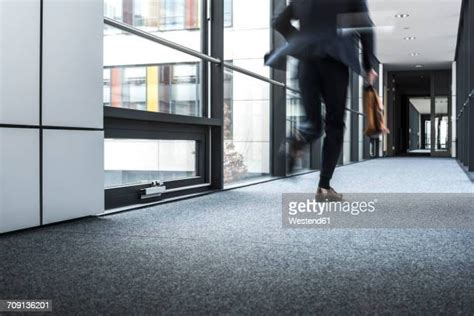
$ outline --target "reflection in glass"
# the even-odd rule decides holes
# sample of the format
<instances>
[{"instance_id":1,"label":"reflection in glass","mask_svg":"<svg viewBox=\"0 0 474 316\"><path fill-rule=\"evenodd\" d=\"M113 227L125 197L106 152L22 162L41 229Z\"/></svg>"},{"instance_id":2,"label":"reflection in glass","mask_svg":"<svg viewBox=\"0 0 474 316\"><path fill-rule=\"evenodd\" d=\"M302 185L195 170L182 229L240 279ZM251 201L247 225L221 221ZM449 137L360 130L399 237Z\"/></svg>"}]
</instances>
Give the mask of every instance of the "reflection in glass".
<instances>
[{"instance_id":1,"label":"reflection in glass","mask_svg":"<svg viewBox=\"0 0 474 316\"><path fill-rule=\"evenodd\" d=\"M409 98L409 152L414 153L430 153L432 148L435 151L447 151L449 142L449 118L448 97L435 97L435 110L432 116L431 113L431 97L417 97ZM433 117L434 119L434 136L431 132Z\"/></svg>"},{"instance_id":2,"label":"reflection in glass","mask_svg":"<svg viewBox=\"0 0 474 316\"><path fill-rule=\"evenodd\" d=\"M104 14L105 16L155 34L180 44L197 50L201 50L200 35L202 4L202 0L104 0ZM224 0L224 27L231 27L233 23L234 0ZM122 33L121 31L115 30L108 30L114 33Z\"/></svg>"},{"instance_id":3,"label":"reflection in glass","mask_svg":"<svg viewBox=\"0 0 474 316\"><path fill-rule=\"evenodd\" d=\"M231 60L233 64L269 78L270 74L270 68L264 65L264 55L270 51L271 45L270 41L271 1L267 0L250 1L248 0L240 0L228 1L224 1L224 16L226 19L224 23L226 27L224 31L224 56L225 60ZM228 20L230 16L233 20Z\"/></svg>"},{"instance_id":4,"label":"reflection in glass","mask_svg":"<svg viewBox=\"0 0 474 316\"><path fill-rule=\"evenodd\" d=\"M294 131L304 123L306 119L306 115L303 106L300 94L291 90L286 90L287 102L287 117L286 136L289 141L293 136ZM298 76L298 59L291 57L287 57L287 86L292 89L299 90ZM305 170L310 169L310 162L311 150L310 146L306 146L302 155L295 162L294 171L299 172ZM289 143L287 140L286 149L287 155L289 151Z\"/></svg>"},{"instance_id":5,"label":"reflection in glass","mask_svg":"<svg viewBox=\"0 0 474 316\"><path fill-rule=\"evenodd\" d=\"M424 132L425 138L425 142L424 149L429 150L431 149L431 121L429 120L425 120L425 134Z\"/></svg>"},{"instance_id":6,"label":"reflection in glass","mask_svg":"<svg viewBox=\"0 0 474 316\"><path fill-rule=\"evenodd\" d=\"M104 106L108 106L125 108L146 111L197 116L201 116L199 71L200 67L200 63L191 63L187 64L172 64L168 65L164 64L148 65L144 67L129 66L107 67L104 70Z\"/></svg>"},{"instance_id":7,"label":"reflection in glass","mask_svg":"<svg viewBox=\"0 0 474 316\"><path fill-rule=\"evenodd\" d=\"M448 114L449 116L448 107L448 97L435 97L435 124L434 128L435 132L435 141L434 145L435 151L448 151L448 131L449 119Z\"/></svg>"},{"instance_id":8,"label":"reflection in glass","mask_svg":"<svg viewBox=\"0 0 474 316\"><path fill-rule=\"evenodd\" d=\"M105 139L104 157L105 177L105 188L109 187L141 184L159 180L166 181L181 179L196 176L196 141L178 140L158 140L136 139Z\"/></svg>"},{"instance_id":9,"label":"reflection in glass","mask_svg":"<svg viewBox=\"0 0 474 316\"><path fill-rule=\"evenodd\" d=\"M203 112L201 98L201 70L203 62L191 56L153 42L129 34L105 32L104 41L104 106L132 109L136 110L194 116L202 116ZM117 30L109 27L108 29Z\"/></svg>"},{"instance_id":10,"label":"reflection in glass","mask_svg":"<svg viewBox=\"0 0 474 316\"><path fill-rule=\"evenodd\" d=\"M409 117L409 143L408 152L413 153L430 153L431 147L431 101L430 97L413 97L409 99L408 109Z\"/></svg>"},{"instance_id":11,"label":"reflection in glass","mask_svg":"<svg viewBox=\"0 0 474 316\"><path fill-rule=\"evenodd\" d=\"M295 130L306 120L306 116L301 102L301 96L297 93L287 90L287 114L286 120L287 124L286 129L286 136L288 140L292 139ZM294 172L310 169L310 146L305 146L302 156L295 160ZM287 155L289 152L289 141L286 145L286 149Z\"/></svg>"},{"instance_id":12,"label":"reflection in glass","mask_svg":"<svg viewBox=\"0 0 474 316\"><path fill-rule=\"evenodd\" d=\"M295 57L288 56L287 59L287 86L292 89L299 90L298 75L298 61Z\"/></svg>"},{"instance_id":13,"label":"reflection in glass","mask_svg":"<svg viewBox=\"0 0 474 316\"><path fill-rule=\"evenodd\" d=\"M186 31L194 31L199 30L201 13L200 0L104 0L104 14L108 17L120 21L149 32ZM199 37L199 31L196 35Z\"/></svg>"}]
</instances>

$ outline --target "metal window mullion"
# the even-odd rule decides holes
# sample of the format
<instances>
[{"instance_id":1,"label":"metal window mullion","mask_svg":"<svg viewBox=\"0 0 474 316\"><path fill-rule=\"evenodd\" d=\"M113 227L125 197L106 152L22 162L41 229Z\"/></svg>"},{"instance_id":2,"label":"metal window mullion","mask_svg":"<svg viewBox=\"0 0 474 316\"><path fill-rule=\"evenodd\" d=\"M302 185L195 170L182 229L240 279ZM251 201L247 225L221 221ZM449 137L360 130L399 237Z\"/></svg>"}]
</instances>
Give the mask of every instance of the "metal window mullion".
<instances>
[{"instance_id":1,"label":"metal window mullion","mask_svg":"<svg viewBox=\"0 0 474 316\"><path fill-rule=\"evenodd\" d=\"M209 65L207 61L201 60L201 65L200 69L201 73L201 102L202 114L205 118L209 116ZM208 0L201 0L201 49L202 53L208 55L209 53L209 35L208 4Z\"/></svg>"},{"instance_id":2,"label":"metal window mullion","mask_svg":"<svg viewBox=\"0 0 474 316\"><path fill-rule=\"evenodd\" d=\"M286 150L286 128L287 93L286 88L272 84L270 87L270 108L271 114L270 127L271 131L270 148L271 160L270 158L272 176L286 176L287 170L286 154L281 154L280 150ZM270 31L271 49L282 46L286 42L284 38L271 28ZM285 87L286 85L287 70L280 70L271 68L271 79L283 83ZM271 5L271 12L273 16L279 13L286 5L286 0L272 0Z\"/></svg>"},{"instance_id":3,"label":"metal window mullion","mask_svg":"<svg viewBox=\"0 0 474 316\"><path fill-rule=\"evenodd\" d=\"M211 189L223 189L224 185L224 132L224 126L211 127L211 157L210 161L211 169ZM211 25L210 23L210 32L211 56L220 60L224 60L224 9L222 0L209 0ZM210 110L211 118L216 119L223 122L224 110L224 71L223 64L211 64L210 75L210 82L211 92L210 99L211 103Z\"/></svg>"}]
</instances>

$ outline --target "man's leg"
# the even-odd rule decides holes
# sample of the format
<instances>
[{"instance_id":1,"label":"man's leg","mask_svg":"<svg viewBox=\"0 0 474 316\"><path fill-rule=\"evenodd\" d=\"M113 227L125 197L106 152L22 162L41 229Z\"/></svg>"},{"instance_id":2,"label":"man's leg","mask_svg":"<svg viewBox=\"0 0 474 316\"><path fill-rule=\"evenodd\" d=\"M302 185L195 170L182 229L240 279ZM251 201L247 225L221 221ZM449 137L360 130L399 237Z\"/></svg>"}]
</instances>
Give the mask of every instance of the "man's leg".
<instances>
[{"instance_id":1,"label":"man's leg","mask_svg":"<svg viewBox=\"0 0 474 316\"><path fill-rule=\"evenodd\" d=\"M321 102L320 79L315 63L311 61L300 61L298 72L299 84L301 92L302 103L304 107L306 115L306 121L301 124L297 129L299 133L304 139L304 143L309 143L320 138L322 134Z\"/></svg>"},{"instance_id":2,"label":"man's leg","mask_svg":"<svg viewBox=\"0 0 474 316\"><path fill-rule=\"evenodd\" d=\"M328 59L318 63L318 68L321 78L321 92L326 105L325 129L326 135L323 143L322 164L319 187L326 189L330 189L330 182L337 164L342 148L344 137L345 121L345 112L349 75L348 67L341 63L332 59Z\"/></svg>"},{"instance_id":3,"label":"man's leg","mask_svg":"<svg viewBox=\"0 0 474 316\"><path fill-rule=\"evenodd\" d=\"M321 102L319 75L317 71L317 65L311 61L300 61L298 68L298 76L302 102L306 113L306 120L292 131L292 136L290 142L289 154L287 157L289 172L292 172L295 164L296 159L302 155L305 146L315 140L320 138L322 133Z\"/></svg>"}]
</instances>

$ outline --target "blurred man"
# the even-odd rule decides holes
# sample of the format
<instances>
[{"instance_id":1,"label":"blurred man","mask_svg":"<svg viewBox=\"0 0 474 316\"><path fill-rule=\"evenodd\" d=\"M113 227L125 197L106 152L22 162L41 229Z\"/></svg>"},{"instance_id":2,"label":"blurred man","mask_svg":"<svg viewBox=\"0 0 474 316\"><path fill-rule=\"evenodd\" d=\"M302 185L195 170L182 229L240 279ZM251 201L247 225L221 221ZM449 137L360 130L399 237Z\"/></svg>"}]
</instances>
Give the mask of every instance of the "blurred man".
<instances>
[{"instance_id":1,"label":"blurred man","mask_svg":"<svg viewBox=\"0 0 474 316\"><path fill-rule=\"evenodd\" d=\"M290 146L289 161L290 169L294 167L294 162L302 153L304 146L320 138L322 133L321 97L326 104L325 127L326 135L323 142L322 163L319 184L316 194L317 200L342 200L342 194L338 194L329 184L341 153L343 143L345 123L345 109L349 78L349 67L357 73L366 75L368 83L372 85L377 76L375 66L373 25L369 16L366 0L293 0L273 22L274 28L285 37L288 43L281 53L299 58L298 77L302 100L306 113L307 121L295 131ZM362 45L363 73L359 60L359 41ZM299 21L299 29L295 28L291 23L292 19Z\"/></svg>"}]
</instances>

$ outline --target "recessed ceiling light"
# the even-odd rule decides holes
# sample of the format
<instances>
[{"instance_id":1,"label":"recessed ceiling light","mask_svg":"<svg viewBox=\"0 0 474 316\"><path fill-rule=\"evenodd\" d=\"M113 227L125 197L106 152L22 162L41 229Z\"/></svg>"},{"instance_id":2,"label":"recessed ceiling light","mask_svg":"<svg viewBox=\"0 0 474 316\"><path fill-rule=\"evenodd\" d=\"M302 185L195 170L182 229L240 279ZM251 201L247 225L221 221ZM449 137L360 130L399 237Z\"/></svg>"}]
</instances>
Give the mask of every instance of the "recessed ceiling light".
<instances>
[{"instance_id":1,"label":"recessed ceiling light","mask_svg":"<svg viewBox=\"0 0 474 316\"><path fill-rule=\"evenodd\" d=\"M416 39L416 37L412 36L408 36L410 37L404 37L404 40L411 41Z\"/></svg>"},{"instance_id":2,"label":"recessed ceiling light","mask_svg":"<svg viewBox=\"0 0 474 316\"><path fill-rule=\"evenodd\" d=\"M414 56L419 56L420 54L421 53L414 52L410 54L411 56L416 57Z\"/></svg>"},{"instance_id":3,"label":"recessed ceiling light","mask_svg":"<svg viewBox=\"0 0 474 316\"><path fill-rule=\"evenodd\" d=\"M423 68L423 65L419 64L414 67L418 68Z\"/></svg>"},{"instance_id":4,"label":"recessed ceiling light","mask_svg":"<svg viewBox=\"0 0 474 316\"><path fill-rule=\"evenodd\" d=\"M405 18L409 17L409 14L397 14L396 13L395 18Z\"/></svg>"}]
</instances>

